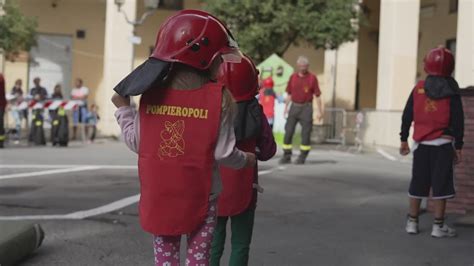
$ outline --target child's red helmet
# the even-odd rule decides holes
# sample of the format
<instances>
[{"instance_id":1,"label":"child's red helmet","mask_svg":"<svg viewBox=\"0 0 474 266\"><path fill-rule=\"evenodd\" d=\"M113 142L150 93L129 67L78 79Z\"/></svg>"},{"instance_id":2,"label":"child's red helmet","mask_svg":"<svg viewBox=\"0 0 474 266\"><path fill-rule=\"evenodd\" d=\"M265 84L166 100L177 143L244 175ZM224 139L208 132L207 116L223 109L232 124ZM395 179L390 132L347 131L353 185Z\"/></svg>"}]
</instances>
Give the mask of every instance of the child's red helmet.
<instances>
[{"instance_id":1,"label":"child's red helmet","mask_svg":"<svg viewBox=\"0 0 474 266\"><path fill-rule=\"evenodd\" d=\"M154 58L168 62L177 62L185 64L201 70L208 69L216 56L222 55L225 61L240 61L240 53L237 45L230 32L222 22L215 17L206 12L198 10L183 10L167 19L162 25L158 33L154 50L152 54Z\"/></svg>"},{"instance_id":2,"label":"child's red helmet","mask_svg":"<svg viewBox=\"0 0 474 266\"><path fill-rule=\"evenodd\" d=\"M262 87L265 88L273 88L274 86L274 82L272 78L271 77L267 77L269 78L264 79L262 83Z\"/></svg>"},{"instance_id":3,"label":"child's red helmet","mask_svg":"<svg viewBox=\"0 0 474 266\"><path fill-rule=\"evenodd\" d=\"M250 100L255 97L258 92L258 71L252 61L248 56L244 55L240 63L225 63L221 64L218 75L218 80L225 84L226 88L228 88L237 102Z\"/></svg>"},{"instance_id":4,"label":"child's red helmet","mask_svg":"<svg viewBox=\"0 0 474 266\"><path fill-rule=\"evenodd\" d=\"M454 57L452 53L447 49L443 47L439 47L434 49L433 49L425 56L424 61L424 69L427 74L437 76L446 76L446 77L450 76L454 70Z\"/></svg>"}]
</instances>

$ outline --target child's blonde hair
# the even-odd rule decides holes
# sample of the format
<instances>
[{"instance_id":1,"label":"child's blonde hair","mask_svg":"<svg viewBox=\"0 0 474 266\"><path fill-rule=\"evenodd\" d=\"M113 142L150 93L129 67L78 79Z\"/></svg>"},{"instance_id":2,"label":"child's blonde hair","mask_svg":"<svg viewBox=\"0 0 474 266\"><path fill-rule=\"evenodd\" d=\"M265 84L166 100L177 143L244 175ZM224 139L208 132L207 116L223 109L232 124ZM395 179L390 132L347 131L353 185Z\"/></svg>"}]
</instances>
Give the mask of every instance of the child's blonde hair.
<instances>
[{"instance_id":1,"label":"child's blonde hair","mask_svg":"<svg viewBox=\"0 0 474 266\"><path fill-rule=\"evenodd\" d=\"M162 87L167 88L171 88L181 90L190 90L198 88L205 84L213 81L210 72L207 70L203 71L183 64L179 64L175 63L164 83ZM223 92L222 103L222 111L221 116L222 118L227 117L233 119L236 115L237 106L231 94L228 90L224 88Z\"/></svg>"}]
</instances>

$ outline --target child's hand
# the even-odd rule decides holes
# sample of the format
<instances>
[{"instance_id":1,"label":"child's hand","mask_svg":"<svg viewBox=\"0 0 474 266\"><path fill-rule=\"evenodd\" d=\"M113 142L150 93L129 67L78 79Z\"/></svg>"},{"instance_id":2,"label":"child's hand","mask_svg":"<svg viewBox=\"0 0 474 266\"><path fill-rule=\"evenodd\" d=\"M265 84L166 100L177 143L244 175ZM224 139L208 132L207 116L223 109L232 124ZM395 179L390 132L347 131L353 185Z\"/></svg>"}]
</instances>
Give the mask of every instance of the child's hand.
<instances>
[{"instance_id":1,"label":"child's hand","mask_svg":"<svg viewBox=\"0 0 474 266\"><path fill-rule=\"evenodd\" d=\"M114 94L111 99L112 103L118 108L126 106L130 106L130 99L129 97L125 97L118 95L120 94L115 93Z\"/></svg>"},{"instance_id":2,"label":"child's hand","mask_svg":"<svg viewBox=\"0 0 474 266\"><path fill-rule=\"evenodd\" d=\"M246 152L247 161L245 167L246 168L248 168L255 167L256 163L256 155L254 153Z\"/></svg>"},{"instance_id":3,"label":"child's hand","mask_svg":"<svg viewBox=\"0 0 474 266\"><path fill-rule=\"evenodd\" d=\"M409 142L404 141L406 142L401 142L400 150L400 154L403 156L405 156L409 154L410 153L410 149L408 143Z\"/></svg>"},{"instance_id":4,"label":"child's hand","mask_svg":"<svg viewBox=\"0 0 474 266\"><path fill-rule=\"evenodd\" d=\"M456 165L462 162L462 150L455 150L454 163Z\"/></svg>"},{"instance_id":5,"label":"child's hand","mask_svg":"<svg viewBox=\"0 0 474 266\"><path fill-rule=\"evenodd\" d=\"M257 189L257 192L262 193L264 192L264 188L262 187L258 184L255 184L254 182L253 187L256 191Z\"/></svg>"}]
</instances>

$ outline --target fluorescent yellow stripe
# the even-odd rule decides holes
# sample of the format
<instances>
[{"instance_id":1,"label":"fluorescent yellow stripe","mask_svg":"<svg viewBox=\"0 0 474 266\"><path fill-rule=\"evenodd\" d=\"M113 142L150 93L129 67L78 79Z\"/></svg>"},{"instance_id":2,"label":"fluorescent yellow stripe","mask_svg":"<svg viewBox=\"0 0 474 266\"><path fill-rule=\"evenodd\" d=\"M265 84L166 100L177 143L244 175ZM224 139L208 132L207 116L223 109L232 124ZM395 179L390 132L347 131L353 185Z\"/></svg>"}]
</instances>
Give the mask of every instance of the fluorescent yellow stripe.
<instances>
[{"instance_id":1,"label":"fluorescent yellow stripe","mask_svg":"<svg viewBox=\"0 0 474 266\"><path fill-rule=\"evenodd\" d=\"M282 145L283 149L288 150L288 149L292 149L292 145L290 144L284 144Z\"/></svg>"},{"instance_id":2,"label":"fluorescent yellow stripe","mask_svg":"<svg viewBox=\"0 0 474 266\"><path fill-rule=\"evenodd\" d=\"M65 115L65 110L63 108L59 108L58 111L58 115L61 116L65 116L66 114Z\"/></svg>"},{"instance_id":3,"label":"fluorescent yellow stripe","mask_svg":"<svg viewBox=\"0 0 474 266\"><path fill-rule=\"evenodd\" d=\"M42 122L40 121L36 121L35 125L37 126L41 126L42 124Z\"/></svg>"},{"instance_id":4,"label":"fluorescent yellow stripe","mask_svg":"<svg viewBox=\"0 0 474 266\"><path fill-rule=\"evenodd\" d=\"M4 135L0 135L0 141L4 141L6 138L6 136Z\"/></svg>"},{"instance_id":5,"label":"fluorescent yellow stripe","mask_svg":"<svg viewBox=\"0 0 474 266\"><path fill-rule=\"evenodd\" d=\"M300 145L300 150L303 151L310 151L311 150L311 146L307 145Z\"/></svg>"}]
</instances>

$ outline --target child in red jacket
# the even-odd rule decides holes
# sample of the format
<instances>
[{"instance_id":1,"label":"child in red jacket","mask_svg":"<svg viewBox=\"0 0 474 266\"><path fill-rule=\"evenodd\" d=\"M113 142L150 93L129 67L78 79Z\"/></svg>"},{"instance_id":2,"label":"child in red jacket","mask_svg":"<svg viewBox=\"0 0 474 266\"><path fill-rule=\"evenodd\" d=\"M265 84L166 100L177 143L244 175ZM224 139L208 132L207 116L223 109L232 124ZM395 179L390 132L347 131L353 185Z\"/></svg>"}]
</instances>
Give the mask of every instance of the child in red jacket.
<instances>
[{"instance_id":1,"label":"child in red jacket","mask_svg":"<svg viewBox=\"0 0 474 266\"><path fill-rule=\"evenodd\" d=\"M275 101L277 97L275 92L274 89L274 82L272 78L268 77L262 81L262 88L259 93L259 101L263 108L264 115L265 115L271 128L273 128L275 113Z\"/></svg>"},{"instance_id":2,"label":"child in red jacket","mask_svg":"<svg viewBox=\"0 0 474 266\"><path fill-rule=\"evenodd\" d=\"M439 47L430 51L424 60L424 68L428 75L427 79L417 83L409 98L403 113L401 133L401 141L400 154L407 155L410 151L407 140L412 122L414 127L413 138L415 142L412 175L409 191L410 203L410 209L406 226L407 234L418 234L418 218L421 200L428 197L431 189L434 202L434 222L431 235L435 237L452 237L456 235L456 231L444 223L445 216L446 200L454 197L455 193L453 173L454 164L461 162L462 153L464 128L464 117L462 104L457 83L451 76L454 69L454 58L451 52L443 47Z\"/></svg>"},{"instance_id":3,"label":"child in red jacket","mask_svg":"<svg viewBox=\"0 0 474 266\"><path fill-rule=\"evenodd\" d=\"M221 83L214 82L217 72L222 61L241 60L241 55L230 33L218 19L203 11L193 10L182 10L162 24L152 57L123 80L115 89L117 93L112 100L118 108L116 115L126 142L130 149L138 153L138 166L140 181L140 222L143 229L154 235L155 265L179 265L181 235L187 235L186 265L208 265L210 248L216 222L216 204L221 188L218 166L222 164L237 169L255 166L255 154L245 153L235 148L235 137L232 122L234 104L230 95ZM138 113L130 105L130 101L127 95L142 94ZM164 80L161 71L168 68L169 72Z\"/></svg>"},{"instance_id":4,"label":"child in red jacket","mask_svg":"<svg viewBox=\"0 0 474 266\"><path fill-rule=\"evenodd\" d=\"M252 235L257 197L258 179L258 173L257 164L255 167L236 170L221 166L221 175L223 183L223 189L218 202L218 219L211 252L211 265L219 265L224 250L227 220L231 219L232 249L229 265L248 265L249 251ZM258 72L249 57L244 56L241 63L227 63L221 65L219 76L221 80L231 92L238 106L238 114L234 122L235 133L237 141L237 148L247 152L257 152L257 158L262 161L269 160L276 153L276 146L270 126L255 96L258 92Z\"/></svg>"}]
</instances>

